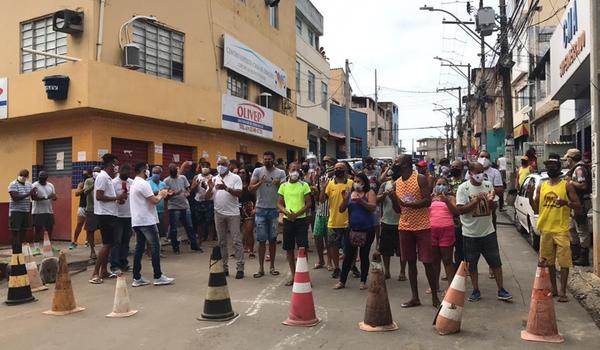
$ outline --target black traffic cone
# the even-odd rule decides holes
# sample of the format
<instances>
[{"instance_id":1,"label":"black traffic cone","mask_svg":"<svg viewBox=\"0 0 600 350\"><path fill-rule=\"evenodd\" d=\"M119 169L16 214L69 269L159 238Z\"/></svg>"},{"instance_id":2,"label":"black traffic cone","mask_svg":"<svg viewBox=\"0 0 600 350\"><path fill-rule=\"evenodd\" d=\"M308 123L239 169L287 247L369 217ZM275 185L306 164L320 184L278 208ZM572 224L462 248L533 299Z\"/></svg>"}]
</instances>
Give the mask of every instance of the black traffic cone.
<instances>
[{"instance_id":1,"label":"black traffic cone","mask_svg":"<svg viewBox=\"0 0 600 350\"><path fill-rule=\"evenodd\" d=\"M8 289L7 300L4 302L8 305L15 305L29 302L37 300L33 297L26 268L24 263L25 259L22 252L13 252L10 264L10 274L8 284Z\"/></svg>"},{"instance_id":2,"label":"black traffic cone","mask_svg":"<svg viewBox=\"0 0 600 350\"><path fill-rule=\"evenodd\" d=\"M219 246L215 246L212 251L210 260L208 288L205 301L203 313L201 315L197 320L208 321L227 321L235 318L239 315L233 311L227 285L222 258L221 251Z\"/></svg>"},{"instance_id":3,"label":"black traffic cone","mask_svg":"<svg viewBox=\"0 0 600 350\"><path fill-rule=\"evenodd\" d=\"M374 253L371 264L371 268L368 279L369 280L368 295L365 312L364 321L359 323L359 328L364 331L371 332L393 331L398 329L398 325L393 321L386 286L384 274L379 253Z\"/></svg>"}]
</instances>

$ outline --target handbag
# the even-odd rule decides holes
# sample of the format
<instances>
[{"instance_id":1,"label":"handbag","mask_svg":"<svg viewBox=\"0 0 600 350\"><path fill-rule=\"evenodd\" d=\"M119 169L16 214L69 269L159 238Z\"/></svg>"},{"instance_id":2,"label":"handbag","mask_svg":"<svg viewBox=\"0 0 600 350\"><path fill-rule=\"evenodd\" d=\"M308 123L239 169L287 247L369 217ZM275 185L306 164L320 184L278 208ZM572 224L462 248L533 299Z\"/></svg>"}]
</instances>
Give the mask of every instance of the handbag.
<instances>
[{"instance_id":1,"label":"handbag","mask_svg":"<svg viewBox=\"0 0 600 350\"><path fill-rule=\"evenodd\" d=\"M367 239L367 232L365 231L359 231L351 230L349 234L349 240L351 245L355 247L361 247L365 246Z\"/></svg>"}]
</instances>

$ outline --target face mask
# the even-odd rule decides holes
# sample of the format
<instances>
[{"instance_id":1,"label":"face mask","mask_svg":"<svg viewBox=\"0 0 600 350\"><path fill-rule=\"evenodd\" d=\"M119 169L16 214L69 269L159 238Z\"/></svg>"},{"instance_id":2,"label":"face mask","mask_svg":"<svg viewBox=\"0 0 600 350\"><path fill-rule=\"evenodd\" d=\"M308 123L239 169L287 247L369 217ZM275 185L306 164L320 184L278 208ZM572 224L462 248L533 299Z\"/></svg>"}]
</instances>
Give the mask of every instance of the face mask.
<instances>
[{"instance_id":1,"label":"face mask","mask_svg":"<svg viewBox=\"0 0 600 350\"><path fill-rule=\"evenodd\" d=\"M455 177L460 177L461 173L461 169L456 169L454 168L450 170L450 174L451 176L457 178Z\"/></svg>"},{"instance_id":2,"label":"face mask","mask_svg":"<svg viewBox=\"0 0 600 350\"><path fill-rule=\"evenodd\" d=\"M448 187L444 185L436 185L434 190L436 193L440 193L447 194L448 192Z\"/></svg>"},{"instance_id":3,"label":"face mask","mask_svg":"<svg viewBox=\"0 0 600 350\"><path fill-rule=\"evenodd\" d=\"M169 169L170 176L173 177L177 177L178 172L177 169L171 169L170 171Z\"/></svg>"},{"instance_id":4,"label":"face mask","mask_svg":"<svg viewBox=\"0 0 600 350\"><path fill-rule=\"evenodd\" d=\"M345 175L345 171L343 170L335 170L334 173L335 176L338 177L344 177Z\"/></svg>"},{"instance_id":5,"label":"face mask","mask_svg":"<svg viewBox=\"0 0 600 350\"><path fill-rule=\"evenodd\" d=\"M217 166L217 170L219 174L220 175L224 175L229 170L228 167L220 165Z\"/></svg>"},{"instance_id":6,"label":"face mask","mask_svg":"<svg viewBox=\"0 0 600 350\"><path fill-rule=\"evenodd\" d=\"M294 172L290 172L289 174L290 180L295 181L297 181L298 180L300 176L299 172L295 171Z\"/></svg>"},{"instance_id":7,"label":"face mask","mask_svg":"<svg viewBox=\"0 0 600 350\"><path fill-rule=\"evenodd\" d=\"M119 166L115 166L117 165L113 166L113 169L114 173L118 173L119 171Z\"/></svg>"},{"instance_id":8,"label":"face mask","mask_svg":"<svg viewBox=\"0 0 600 350\"><path fill-rule=\"evenodd\" d=\"M124 175L125 174L121 174L120 173L119 178L124 181L127 180L128 176Z\"/></svg>"},{"instance_id":9,"label":"face mask","mask_svg":"<svg viewBox=\"0 0 600 350\"><path fill-rule=\"evenodd\" d=\"M46 184L47 180L47 178L39 178L39 183L43 185L44 184Z\"/></svg>"},{"instance_id":10,"label":"face mask","mask_svg":"<svg viewBox=\"0 0 600 350\"><path fill-rule=\"evenodd\" d=\"M478 158L478 163L480 163L485 169L489 168L491 164L489 159L487 158Z\"/></svg>"},{"instance_id":11,"label":"face mask","mask_svg":"<svg viewBox=\"0 0 600 350\"><path fill-rule=\"evenodd\" d=\"M159 181L160 179L160 174L152 174L152 180L155 181Z\"/></svg>"},{"instance_id":12,"label":"face mask","mask_svg":"<svg viewBox=\"0 0 600 350\"><path fill-rule=\"evenodd\" d=\"M354 190L357 191L362 191L364 186L362 184L354 183L353 186Z\"/></svg>"},{"instance_id":13,"label":"face mask","mask_svg":"<svg viewBox=\"0 0 600 350\"><path fill-rule=\"evenodd\" d=\"M392 170L388 170L386 174L391 177L393 175L393 171Z\"/></svg>"},{"instance_id":14,"label":"face mask","mask_svg":"<svg viewBox=\"0 0 600 350\"><path fill-rule=\"evenodd\" d=\"M96 179L99 173L97 172L93 172L93 178Z\"/></svg>"},{"instance_id":15,"label":"face mask","mask_svg":"<svg viewBox=\"0 0 600 350\"><path fill-rule=\"evenodd\" d=\"M549 177L552 178L558 178L561 174L561 170L559 169L548 169L547 172Z\"/></svg>"},{"instance_id":16,"label":"face mask","mask_svg":"<svg viewBox=\"0 0 600 350\"><path fill-rule=\"evenodd\" d=\"M83 173L83 178L85 179L90 178L90 174L88 173Z\"/></svg>"},{"instance_id":17,"label":"face mask","mask_svg":"<svg viewBox=\"0 0 600 350\"><path fill-rule=\"evenodd\" d=\"M484 179L484 174L482 173L478 174L472 174L471 177L476 183L482 183Z\"/></svg>"},{"instance_id":18,"label":"face mask","mask_svg":"<svg viewBox=\"0 0 600 350\"><path fill-rule=\"evenodd\" d=\"M305 173L309 173L308 172L310 168L307 166L303 166L302 168L302 172L303 170Z\"/></svg>"},{"instance_id":19,"label":"face mask","mask_svg":"<svg viewBox=\"0 0 600 350\"><path fill-rule=\"evenodd\" d=\"M210 171L210 169L208 168L202 168L202 170L201 171L204 176L208 175Z\"/></svg>"}]
</instances>

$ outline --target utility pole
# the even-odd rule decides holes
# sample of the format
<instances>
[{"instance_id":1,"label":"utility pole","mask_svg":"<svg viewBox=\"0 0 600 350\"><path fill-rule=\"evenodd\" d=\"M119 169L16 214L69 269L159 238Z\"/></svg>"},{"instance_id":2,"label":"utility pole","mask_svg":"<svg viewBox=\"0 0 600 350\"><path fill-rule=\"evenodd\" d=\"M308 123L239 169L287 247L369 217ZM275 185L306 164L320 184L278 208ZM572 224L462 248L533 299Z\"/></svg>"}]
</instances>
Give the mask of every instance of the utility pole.
<instances>
[{"instance_id":1,"label":"utility pole","mask_svg":"<svg viewBox=\"0 0 600 350\"><path fill-rule=\"evenodd\" d=\"M372 139L374 140L373 144L374 146L378 146L379 133L378 116L378 92L377 73L377 69L375 69L375 131Z\"/></svg>"},{"instance_id":2,"label":"utility pole","mask_svg":"<svg viewBox=\"0 0 600 350\"><path fill-rule=\"evenodd\" d=\"M468 95L466 107L467 111L467 116L466 120L467 126L467 136L466 149L467 155L470 155L471 151L472 131L471 108L470 104L471 94L471 65L469 62L468 67L468 92L467 97ZM465 159L469 159L466 156Z\"/></svg>"},{"instance_id":3,"label":"utility pole","mask_svg":"<svg viewBox=\"0 0 600 350\"><path fill-rule=\"evenodd\" d=\"M487 150L487 120L486 107L485 105L487 97L487 84L485 78L485 37L482 31L481 36L481 69L479 85L479 99L481 118L482 124L480 138L481 145L480 150ZM483 6L483 0L480 0L480 8L484 7Z\"/></svg>"},{"instance_id":4,"label":"utility pole","mask_svg":"<svg viewBox=\"0 0 600 350\"><path fill-rule=\"evenodd\" d=\"M600 64L600 6L598 1L590 1L590 17L591 47L590 51L591 93L592 154L592 183L593 225L593 240L597 243L593 245L593 260L592 264L596 275L600 276L600 245L596 242L600 242L600 199L599 192L600 186L598 172L598 168L600 157L600 91L598 90L600 86L599 72Z\"/></svg>"},{"instance_id":5,"label":"utility pole","mask_svg":"<svg viewBox=\"0 0 600 350\"><path fill-rule=\"evenodd\" d=\"M351 96L349 75L350 73L349 62L347 58L345 61L345 71L346 75L345 84L346 107L345 114L346 134L345 136L346 158L351 158L351 135L350 114Z\"/></svg>"},{"instance_id":6,"label":"utility pole","mask_svg":"<svg viewBox=\"0 0 600 350\"><path fill-rule=\"evenodd\" d=\"M511 80L512 56L509 50L507 17L506 4L506 0L499 0L500 18L500 55L499 62L502 79L503 102L504 118L505 142L505 153L504 155L507 160L506 180L509 190L514 189L515 179L514 156L514 142L513 119L513 106Z\"/></svg>"},{"instance_id":7,"label":"utility pole","mask_svg":"<svg viewBox=\"0 0 600 350\"><path fill-rule=\"evenodd\" d=\"M450 91L457 90L458 92L458 101L459 99L457 123L458 124L462 115L462 89L459 85L459 87L447 88L437 89L436 91L440 92L441 91ZM453 113L452 108L450 108L450 112L449 114L450 120L451 140L452 144L451 145L451 157L455 156L454 130ZM461 127L460 126L459 131Z\"/></svg>"}]
</instances>

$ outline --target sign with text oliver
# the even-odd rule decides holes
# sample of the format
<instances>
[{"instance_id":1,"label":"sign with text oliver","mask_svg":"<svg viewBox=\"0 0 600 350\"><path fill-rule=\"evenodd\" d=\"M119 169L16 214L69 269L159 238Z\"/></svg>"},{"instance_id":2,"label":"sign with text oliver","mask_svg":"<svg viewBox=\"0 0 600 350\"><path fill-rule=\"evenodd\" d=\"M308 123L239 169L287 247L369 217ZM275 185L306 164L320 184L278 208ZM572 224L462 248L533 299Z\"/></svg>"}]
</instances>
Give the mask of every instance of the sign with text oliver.
<instances>
[{"instance_id":1,"label":"sign with text oliver","mask_svg":"<svg viewBox=\"0 0 600 350\"><path fill-rule=\"evenodd\" d=\"M265 138L272 139L273 135L273 111L261 106L240 98L226 94L222 96L222 128L225 129L244 133Z\"/></svg>"}]
</instances>

